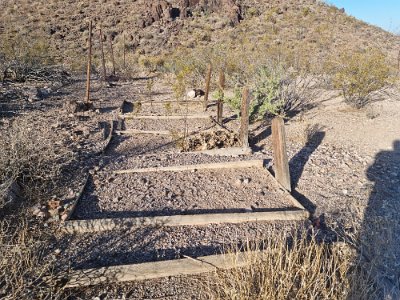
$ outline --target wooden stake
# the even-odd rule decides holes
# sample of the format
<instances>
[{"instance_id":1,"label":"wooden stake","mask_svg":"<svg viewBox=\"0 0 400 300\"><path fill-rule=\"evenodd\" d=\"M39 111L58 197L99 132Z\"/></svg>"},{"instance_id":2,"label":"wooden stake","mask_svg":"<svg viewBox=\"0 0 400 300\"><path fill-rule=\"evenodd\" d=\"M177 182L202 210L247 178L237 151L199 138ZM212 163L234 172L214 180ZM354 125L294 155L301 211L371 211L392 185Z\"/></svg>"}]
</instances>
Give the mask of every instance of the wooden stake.
<instances>
[{"instance_id":1,"label":"wooden stake","mask_svg":"<svg viewBox=\"0 0 400 300\"><path fill-rule=\"evenodd\" d=\"M223 109L224 87L225 89L225 78L224 71L222 70L220 70L219 77L219 83L220 95L220 99L218 99L217 108L217 121L218 123L222 123Z\"/></svg>"},{"instance_id":2,"label":"wooden stake","mask_svg":"<svg viewBox=\"0 0 400 300\"><path fill-rule=\"evenodd\" d=\"M400 75L400 49L398 53L397 63L398 63L397 67L398 75Z\"/></svg>"},{"instance_id":3,"label":"wooden stake","mask_svg":"<svg viewBox=\"0 0 400 300\"><path fill-rule=\"evenodd\" d=\"M248 133L249 129L249 106L250 100L249 89L245 86L242 93L241 114L241 120L240 135L240 140L242 144L243 147L249 147Z\"/></svg>"},{"instance_id":4,"label":"wooden stake","mask_svg":"<svg viewBox=\"0 0 400 300\"><path fill-rule=\"evenodd\" d=\"M206 77L205 96L204 94L204 111L207 111L208 104L208 100L209 94L210 84L212 72L212 67L211 62L208 67L208 69Z\"/></svg>"},{"instance_id":5,"label":"wooden stake","mask_svg":"<svg viewBox=\"0 0 400 300\"><path fill-rule=\"evenodd\" d=\"M92 21L90 21L89 25L89 29L88 50L88 55L87 74L87 82L86 95L85 99L87 104L90 100L90 82L91 68L91 64L92 46L91 40L92 34Z\"/></svg>"},{"instance_id":6,"label":"wooden stake","mask_svg":"<svg viewBox=\"0 0 400 300\"><path fill-rule=\"evenodd\" d=\"M125 45L126 45L125 38L125 32L123 35L123 67L125 70L126 66L126 52Z\"/></svg>"},{"instance_id":7,"label":"wooden stake","mask_svg":"<svg viewBox=\"0 0 400 300\"><path fill-rule=\"evenodd\" d=\"M275 176L277 180L286 190L291 191L291 184L289 168L287 153L286 148L285 132L284 125L284 120L280 117L275 117L272 121L272 136L274 160L274 166Z\"/></svg>"},{"instance_id":8,"label":"wooden stake","mask_svg":"<svg viewBox=\"0 0 400 300\"><path fill-rule=\"evenodd\" d=\"M116 72L115 67L115 62L113 48L112 37L111 34L109 37L109 41L110 51L112 63L112 75L114 75L114 77Z\"/></svg>"},{"instance_id":9,"label":"wooden stake","mask_svg":"<svg viewBox=\"0 0 400 300\"><path fill-rule=\"evenodd\" d=\"M219 99L217 103L217 122L221 124L222 124L223 108L223 101Z\"/></svg>"},{"instance_id":10,"label":"wooden stake","mask_svg":"<svg viewBox=\"0 0 400 300\"><path fill-rule=\"evenodd\" d=\"M99 32L100 38L101 53L101 57L102 61L103 81L106 81L106 73L105 58L104 51L103 38L102 29L101 27Z\"/></svg>"}]
</instances>

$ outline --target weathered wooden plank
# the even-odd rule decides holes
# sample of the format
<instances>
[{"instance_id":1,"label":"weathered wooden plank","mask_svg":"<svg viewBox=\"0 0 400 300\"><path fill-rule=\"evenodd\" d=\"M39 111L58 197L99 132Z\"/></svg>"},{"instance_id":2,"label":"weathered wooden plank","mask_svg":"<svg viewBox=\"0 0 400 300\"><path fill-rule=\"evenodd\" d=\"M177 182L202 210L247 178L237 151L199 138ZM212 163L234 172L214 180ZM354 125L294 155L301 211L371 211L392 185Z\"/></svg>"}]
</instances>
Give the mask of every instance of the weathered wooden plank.
<instances>
[{"instance_id":1,"label":"weathered wooden plank","mask_svg":"<svg viewBox=\"0 0 400 300\"><path fill-rule=\"evenodd\" d=\"M103 155L107 150L108 148L111 143L114 131L115 130L114 121L111 121L110 124L110 131L105 144L102 151Z\"/></svg>"},{"instance_id":2,"label":"weathered wooden plank","mask_svg":"<svg viewBox=\"0 0 400 300\"><path fill-rule=\"evenodd\" d=\"M255 255L261 255L263 251L249 251L245 252L223 254L206 256L194 258L185 258L181 259L128 265L115 266L73 271L70 275L66 288L89 286L105 283L109 283L135 281L139 281L166 277L188 275L193 275L211 272L218 270L227 270L238 267L243 267L250 264Z\"/></svg>"},{"instance_id":3,"label":"weathered wooden plank","mask_svg":"<svg viewBox=\"0 0 400 300\"><path fill-rule=\"evenodd\" d=\"M271 180L271 182L274 182L278 188L282 188L280 189L284 192L285 196L294 206L295 207L300 209L306 211L306 210L303 205L299 202L298 203L297 199L292 196L271 174L267 169L267 176L269 176Z\"/></svg>"},{"instance_id":4,"label":"weathered wooden plank","mask_svg":"<svg viewBox=\"0 0 400 300\"><path fill-rule=\"evenodd\" d=\"M247 147L232 147L228 148L224 148L205 150L201 151L187 152L185 153L199 153L214 156L231 156L248 155L252 154L252 152L251 148Z\"/></svg>"},{"instance_id":5,"label":"weathered wooden plank","mask_svg":"<svg viewBox=\"0 0 400 300\"><path fill-rule=\"evenodd\" d=\"M283 209L279 211L277 211L230 213L201 214L191 215L180 215L166 216L148 217L126 218L97 219L87 220L76 220L65 222L63 230L68 233L90 233L107 231L121 229L146 227L154 227L199 226L203 226L211 224L236 224L250 222L283 221L288 221L303 220L308 218L308 212L303 210L289 209Z\"/></svg>"},{"instance_id":6,"label":"weathered wooden plank","mask_svg":"<svg viewBox=\"0 0 400 300\"><path fill-rule=\"evenodd\" d=\"M138 115L124 114L126 115L122 115L118 116L121 118L128 119L139 119L158 120L174 120L193 119L209 119L211 115L206 114L202 114L186 115L173 115L169 116L163 115L159 116L149 115Z\"/></svg>"},{"instance_id":7,"label":"weathered wooden plank","mask_svg":"<svg viewBox=\"0 0 400 300\"><path fill-rule=\"evenodd\" d=\"M188 171L206 169L222 169L245 168L254 167L263 168L264 160L249 160L247 161L238 161L232 162L214 163L206 164L186 165L174 166L162 167L142 168L122 170L114 171L115 174L124 174L137 173L160 172L183 171Z\"/></svg>"},{"instance_id":8,"label":"weathered wooden plank","mask_svg":"<svg viewBox=\"0 0 400 300\"><path fill-rule=\"evenodd\" d=\"M249 90L246 86L243 90L242 94L241 113L241 121L239 137L242 145L244 147L249 147L249 111L250 97Z\"/></svg>"},{"instance_id":9,"label":"weathered wooden plank","mask_svg":"<svg viewBox=\"0 0 400 300\"><path fill-rule=\"evenodd\" d=\"M291 184L289 168L286 146L286 141L284 125L284 121L281 117L277 117L272 120L272 137L274 162L274 166L275 176L277 180L286 190L291 191Z\"/></svg>"},{"instance_id":10,"label":"weathered wooden plank","mask_svg":"<svg viewBox=\"0 0 400 300\"><path fill-rule=\"evenodd\" d=\"M82 186L80 191L68 212L67 211L67 215L66 220L70 220L75 210L77 205L83 194L89 181L90 174L87 174L83 185Z\"/></svg>"},{"instance_id":11,"label":"weathered wooden plank","mask_svg":"<svg viewBox=\"0 0 400 300\"><path fill-rule=\"evenodd\" d=\"M171 131L150 131L142 130L128 129L130 130L126 130L116 131L117 134L128 135L138 135L142 134L159 135L171 135Z\"/></svg>"},{"instance_id":12,"label":"weathered wooden plank","mask_svg":"<svg viewBox=\"0 0 400 300\"><path fill-rule=\"evenodd\" d=\"M140 101L141 105L148 104L168 104L175 103L179 105L187 105L185 104L194 105L200 105L204 104L204 101L196 100L162 100L158 101ZM138 102L136 102L136 103L140 103Z\"/></svg>"}]
</instances>

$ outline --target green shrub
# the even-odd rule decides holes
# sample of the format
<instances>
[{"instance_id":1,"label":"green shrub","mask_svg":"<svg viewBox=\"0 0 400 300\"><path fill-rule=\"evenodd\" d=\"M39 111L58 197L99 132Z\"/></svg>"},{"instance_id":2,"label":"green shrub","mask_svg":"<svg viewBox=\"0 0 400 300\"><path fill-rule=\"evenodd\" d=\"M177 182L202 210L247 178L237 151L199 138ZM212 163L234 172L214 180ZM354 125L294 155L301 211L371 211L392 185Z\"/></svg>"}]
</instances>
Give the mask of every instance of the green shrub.
<instances>
[{"instance_id":1,"label":"green shrub","mask_svg":"<svg viewBox=\"0 0 400 300\"><path fill-rule=\"evenodd\" d=\"M372 93L385 87L390 81L390 68L386 62L386 58L382 52L375 50L371 50L364 52L348 53L342 56L337 65L336 72L334 79L334 83L335 87L341 89L345 101L352 106L358 108L362 108L371 101Z\"/></svg>"},{"instance_id":2,"label":"green shrub","mask_svg":"<svg viewBox=\"0 0 400 300\"><path fill-rule=\"evenodd\" d=\"M257 75L256 83L253 92L254 100L251 105L250 118L253 119L259 119L263 118L266 114L273 115L278 115L282 113L282 109L284 104L284 100L280 95L282 83L280 72L272 69L265 66L259 68Z\"/></svg>"}]
</instances>

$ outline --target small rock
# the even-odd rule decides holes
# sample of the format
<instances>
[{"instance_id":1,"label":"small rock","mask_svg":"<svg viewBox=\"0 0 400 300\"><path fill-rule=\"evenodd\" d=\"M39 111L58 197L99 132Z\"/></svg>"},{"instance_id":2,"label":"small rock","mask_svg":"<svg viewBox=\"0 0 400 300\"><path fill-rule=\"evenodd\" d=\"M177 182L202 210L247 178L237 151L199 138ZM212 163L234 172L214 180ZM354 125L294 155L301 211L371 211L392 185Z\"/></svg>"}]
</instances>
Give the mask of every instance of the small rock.
<instances>
[{"instance_id":1,"label":"small rock","mask_svg":"<svg viewBox=\"0 0 400 300\"><path fill-rule=\"evenodd\" d=\"M49 201L48 202L48 206L50 210L54 210L59 208L61 206L61 202L58 200L53 199Z\"/></svg>"},{"instance_id":2,"label":"small rock","mask_svg":"<svg viewBox=\"0 0 400 300\"><path fill-rule=\"evenodd\" d=\"M348 190L345 189L342 191L343 195L348 195Z\"/></svg>"},{"instance_id":3,"label":"small rock","mask_svg":"<svg viewBox=\"0 0 400 300\"><path fill-rule=\"evenodd\" d=\"M249 184L251 180L250 178L245 178L243 181L244 184Z\"/></svg>"},{"instance_id":4,"label":"small rock","mask_svg":"<svg viewBox=\"0 0 400 300\"><path fill-rule=\"evenodd\" d=\"M40 211L36 216L39 218L43 218L44 219L48 217L46 216L48 216L46 212L42 211Z\"/></svg>"},{"instance_id":5,"label":"small rock","mask_svg":"<svg viewBox=\"0 0 400 300\"><path fill-rule=\"evenodd\" d=\"M196 94L195 90L192 90L187 93L187 97L192 99L196 97Z\"/></svg>"},{"instance_id":6,"label":"small rock","mask_svg":"<svg viewBox=\"0 0 400 300\"><path fill-rule=\"evenodd\" d=\"M63 221L66 221L68 217L68 215L67 214L63 214L61 217L62 222Z\"/></svg>"},{"instance_id":7,"label":"small rock","mask_svg":"<svg viewBox=\"0 0 400 300\"><path fill-rule=\"evenodd\" d=\"M242 186L243 180L241 179L237 179L234 184L235 186L240 187Z\"/></svg>"},{"instance_id":8,"label":"small rock","mask_svg":"<svg viewBox=\"0 0 400 300\"><path fill-rule=\"evenodd\" d=\"M57 255L59 255L61 252L61 250L59 249L55 249L54 253Z\"/></svg>"},{"instance_id":9,"label":"small rock","mask_svg":"<svg viewBox=\"0 0 400 300\"><path fill-rule=\"evenodd\" d=\"M59 210L57 209L49 209L48 213L53 217L58 216L59 212Z\"/></svg>"}]
</instances>

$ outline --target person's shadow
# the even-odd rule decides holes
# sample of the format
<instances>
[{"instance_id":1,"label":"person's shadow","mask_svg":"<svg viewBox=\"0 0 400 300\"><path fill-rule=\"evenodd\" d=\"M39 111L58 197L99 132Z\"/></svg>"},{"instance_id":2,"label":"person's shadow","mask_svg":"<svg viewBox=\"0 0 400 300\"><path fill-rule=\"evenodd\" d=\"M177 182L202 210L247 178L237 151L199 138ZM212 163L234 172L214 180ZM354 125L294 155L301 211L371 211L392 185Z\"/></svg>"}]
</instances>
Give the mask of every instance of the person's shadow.
<instances>
[{"instance_id":1,"label":"person's shadow","mask_svg":"<svg viewBox=\"0 0 400 300\"><path fill-rule=\"evenodd\" d=\"M367 170L366 174L368 179L374 183L371 189L368 205L365 210L364 217L359 237L360 262L369 270L371 277L376 283L383 299L400 299L400 188L400 141L398 140L393 143L393 151L381 151L376 155L374 163Z\"/></svg>"}]
</instances>

